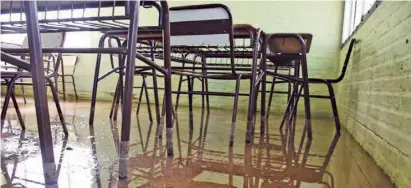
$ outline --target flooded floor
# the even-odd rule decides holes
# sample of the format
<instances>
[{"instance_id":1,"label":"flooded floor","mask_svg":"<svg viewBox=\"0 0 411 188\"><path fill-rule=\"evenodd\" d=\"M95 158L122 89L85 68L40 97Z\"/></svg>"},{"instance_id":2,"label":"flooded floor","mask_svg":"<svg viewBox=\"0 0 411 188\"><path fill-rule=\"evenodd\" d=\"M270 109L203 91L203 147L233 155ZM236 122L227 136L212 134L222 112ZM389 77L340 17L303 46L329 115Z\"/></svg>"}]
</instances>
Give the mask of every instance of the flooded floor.
<instances>
[{"instance_id":1,"label":"flooded floor","mask_svg":"<svg viewBox=\"0 0 411 188\"><path fill-rule=\"evenodd\" d=\"M156 124L149 121L146 105L141 107L139 115L134 117L131 132L129 170L128 180L117 180L118 164L117 154L121 121L111 121L108 117L111 103L97 103L95 126L88 126L89 102L67 102L62 104L64 113L69 130L69 137L65 140L54 106L50 103L49 108L51 112L54 154L57 167L58 187L72 187L76 188L97 187L173 187L180 188L205 187L216 188L220 187L275 188L304 187L310 188L323 187L359 188L378 187L390 188L394 187L368 154L364 152L356 141L343 129L340 135L335 133L334 121L330 119L313 119L313 139L309 141L303 133L303 120L298 119L294 129L279 130L281 115L271 115L268 122L269 130L267 135L255 134L253 144L245 145L246 113L240 112L236 125L234 146L229 148L229 140L231 124L231 111L212 109L210 113L195 108L193 120L193 131L190 131L188 109L181 106L178 110L174 133L174 158L168 158L165 153L165 140L155 136ZM27 130L22 132L12 106L8 111L7 120L1 134L1 147L2 187L45 187L33 101L29 101L27 105L20 104ZM260 130L258 124L255 130ZM9 185L5 180L9 178Z\"/></svg>"}]
</instances>

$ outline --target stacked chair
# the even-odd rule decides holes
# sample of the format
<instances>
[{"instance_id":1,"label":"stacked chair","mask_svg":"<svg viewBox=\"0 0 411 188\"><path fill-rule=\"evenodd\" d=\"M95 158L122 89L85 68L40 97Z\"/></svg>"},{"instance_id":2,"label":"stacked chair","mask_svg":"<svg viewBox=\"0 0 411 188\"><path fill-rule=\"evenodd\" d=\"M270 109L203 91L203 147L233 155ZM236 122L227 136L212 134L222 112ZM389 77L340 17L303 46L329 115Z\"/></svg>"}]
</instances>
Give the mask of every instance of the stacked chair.
<instances>
[{"instance_id":1,"label":"stacked chair","mask_svg":"<svg viewBox=\"0 0 411 188\"><path fill-rule=\"evenodd\" d=\"M23 70L19 67L15 67L14 72L9 69L2 70L1 75L1 79L5 81L1 83L7 86L7 91L5 96L1 114L2 129L6 116L10 98L12 99L14 107L15 108L21 125L23 129L25 129L25 125L23 121L14 94L14 89L16 85L33 85L25 81L33 76L30 72ZM64 134L68 136L68 133L63 114L60 105L57 91L51 79L57 77L57 71L59 68L61 60L61 54L55 54L51 53L49 54L43 54L42 58L44 62L45 68L45 78L48 84L51 89L52 96L58 112L61 124L63 126ZM64 43L65 33L48 33L46 34L42 34L41 38L43 42L43 47L50 48L62 47ZM16 56L20 56L24 60L29 60L27 54L14 54ZM22 47L28 48L28 39L27 36L24 40ZM15 56L10 58L16 58Z\"/></svg>"}]
</instances>

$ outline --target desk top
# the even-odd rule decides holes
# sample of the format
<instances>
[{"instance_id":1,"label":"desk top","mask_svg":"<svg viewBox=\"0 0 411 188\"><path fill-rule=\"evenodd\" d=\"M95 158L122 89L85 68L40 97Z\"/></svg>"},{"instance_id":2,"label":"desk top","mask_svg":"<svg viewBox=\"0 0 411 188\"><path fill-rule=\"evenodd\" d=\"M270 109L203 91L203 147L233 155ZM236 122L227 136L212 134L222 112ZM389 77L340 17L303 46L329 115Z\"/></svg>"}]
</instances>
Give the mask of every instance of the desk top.
<instances>
[{"instance_id":1,"label":"desk top","mask_svg":"<svg viewBox=\"0 0 411 188\"><path fill-rule=\"evenodd\" d=\"M82 1L74 0L62 0L46 1L37 1L38 12L47 11L66 10L75 9L92 8L120 6L127 6L132 1L120 1L116 0L110 1L94 1L86 0ZM22 0L6 0L1 2L1 14L14 13L19 13L23 11L24 5ZM156 5L156 2L152 0L151 1L143 0L145 5Z\"/></svg>"},{"instance_id":2,"label":"desk top","mask_svg":"<svg viewBox=\"0 0 411 188\"><path fill-rule=\"evenodd\" d=\"M157 26L150 26L146 27L142 26L144 27L139 27L138 34L138 39L141 40L155 40L162 41L162 28ZM249 24L235 24L233 25L234 33L234 38L250 38L257 30L258 29ZM118 36L121 38L127 38L127 34L119 34ZM127 33L127 31L124 32Z\"/></svg>"}]
</instances>

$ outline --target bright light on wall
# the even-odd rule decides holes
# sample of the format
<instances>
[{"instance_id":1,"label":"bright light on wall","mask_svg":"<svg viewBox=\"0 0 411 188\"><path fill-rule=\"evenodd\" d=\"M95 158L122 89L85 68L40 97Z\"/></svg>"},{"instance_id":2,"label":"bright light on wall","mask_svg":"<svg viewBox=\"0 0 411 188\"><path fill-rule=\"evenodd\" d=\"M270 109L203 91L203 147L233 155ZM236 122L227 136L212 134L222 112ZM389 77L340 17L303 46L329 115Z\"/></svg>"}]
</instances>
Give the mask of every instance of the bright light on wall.
<instances>
[{"instance_id":1,"label":"bright light on wall","mask_svg":"<svg viewBox=\"0 0 411 188\"><path fill-rule=\"evenodd\" d=\"M355 30L356 29L363 19L365 15L367 15L376 2L376 0L345 0L344 15L343 25L342 38L342 42L346 41Z\"/></svg>"}]
</instances>

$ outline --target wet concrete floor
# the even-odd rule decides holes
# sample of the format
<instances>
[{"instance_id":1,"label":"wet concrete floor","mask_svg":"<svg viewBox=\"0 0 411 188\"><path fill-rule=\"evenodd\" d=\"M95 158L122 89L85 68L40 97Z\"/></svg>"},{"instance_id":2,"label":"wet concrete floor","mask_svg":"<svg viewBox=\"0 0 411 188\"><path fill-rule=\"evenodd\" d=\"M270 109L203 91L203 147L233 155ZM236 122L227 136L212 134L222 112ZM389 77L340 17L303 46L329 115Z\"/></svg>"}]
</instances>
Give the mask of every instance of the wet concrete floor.
<instances>
[{"instance_id":1,"label":"wet concrete floor","mask_svg":"<svg viewBox=\"0 0 411 188\"><path fill-rule=\"evenodd\" d=\"M156 124L149 121L146 106L142 106L139 116L134 116L131 132L129 170L128 180L117 180L118 162L117 155L119 134L121 130L121 120L112 121L108 118L110 103L98 102L94 127L88 126L89 102L62 102L63 109L70 135L65 140L57 114L51 102L49 107L51 111L54 151L59 187L72 187L76 188L91 187L188 187L208 187L212 188L225 187L281 188L296 187L313 188L320 187L363 188L382 187L387 188L394 187L387 176L383 173L373 160L343 128L341 134L335 134L335 128L332 119L313 119L313 139L309 141L303 133L303 120L298 118L295 130L288 129L279 130L281 115L271 115L268 122L269 129L268 134L261 136L257 132L254 137L254 144L245 145L245 127L246 113L240 112L236 126L234 147L229 147L229 139L231 123L231 111L212 109L210 113L195 108L193 120L193 132L189 128L188 108L179 107L175 124L174 143L175 156L169 159L165 153L165 140L155 136ZM22 132L13 108L9 108L7 119L1 135L1 143L2 187L45 187L33 101L29 101L28 105L20 104L27 130Z\"/></svg>"}]
</instances>

